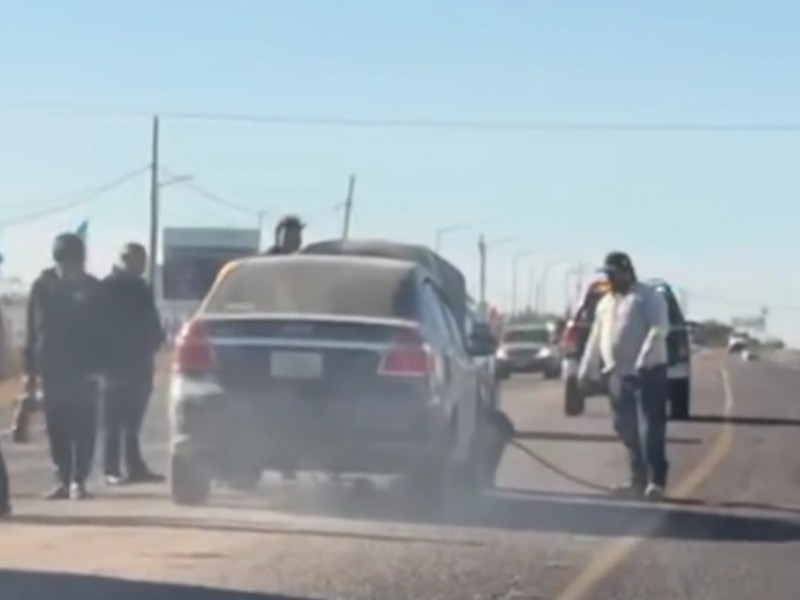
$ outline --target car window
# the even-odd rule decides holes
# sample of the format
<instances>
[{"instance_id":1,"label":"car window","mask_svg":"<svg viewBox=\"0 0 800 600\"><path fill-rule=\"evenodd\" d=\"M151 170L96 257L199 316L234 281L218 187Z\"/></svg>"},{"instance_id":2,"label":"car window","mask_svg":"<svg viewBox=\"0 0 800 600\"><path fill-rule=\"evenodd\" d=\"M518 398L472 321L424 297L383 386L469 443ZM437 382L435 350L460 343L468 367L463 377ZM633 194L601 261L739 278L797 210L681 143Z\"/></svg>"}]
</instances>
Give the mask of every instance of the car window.
<instances>
[{"instance_id":1,"label":"car window","mask_svg":"<svg viewBox=\"0 0 800 600\"><path fill-rule=\"evenodd\" d=\"M442 312L440 305L440 300L438 295L430 282L426 281L422 286L421 291L421 303L420 310L422 319L437 344L444 346L453 344L448 325Z\"/></svg>"},{"instance_id":2,"label":"car window","mask_svg":"<svg viewBox=\"0 0 800 600\"><path fill-rule=\"evenodd\" d=\"M668 309L668 316L670 325L685 325L685 319L677 299L670 289L663 285L657 287L656 290L663 295L667 303Z\"/></svg>"},{"instance_id":3,"label":"car window","mask_svg":"<svg viewBox=\"0 0 800 600\"><path fill-rule=\"evenodd\" d=\"M454 347L458 349L462 354L466 352L466 343L462 333L462 330L458 327L457 320L452 311L445 301L442 293L437 290L437 296L439 297L440 301L439 305L445 320L451 339L454 343Z\"/></svg>"}]
</instances>

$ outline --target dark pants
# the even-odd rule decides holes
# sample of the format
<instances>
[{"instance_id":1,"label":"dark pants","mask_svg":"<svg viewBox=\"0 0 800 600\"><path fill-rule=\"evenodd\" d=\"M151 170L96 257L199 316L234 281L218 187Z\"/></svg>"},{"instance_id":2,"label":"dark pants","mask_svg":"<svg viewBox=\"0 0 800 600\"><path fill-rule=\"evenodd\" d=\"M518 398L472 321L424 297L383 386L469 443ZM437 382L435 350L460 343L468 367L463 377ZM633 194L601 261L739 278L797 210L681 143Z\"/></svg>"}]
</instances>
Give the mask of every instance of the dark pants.
<instances>
[{"instance_id":1,"label":"dark pants","mask_svg":"<svg viewBox=\"0 0 800 600\"><path fill-rule=\"evenodd\" d=\"M2 453L2 449L0 449L0 512L7 512L10 506L10 488L6 464Z\"/></svg>"},{"instance_id":2,"label":"dark pants","mask_svg":"<svg viewBox=\"0 0 800 600\"><path fill-rule=\"evenodd\" d=\"M615 429L628 452L633 483L643 485L651 483L662 486L666 485L668 466L666 455L666 438L668 383L666 366L657 366L645 370L637 377L623 377L612 375L609 380L609 389Z\"/></svg>"},{"instance_id":3,"label":"dark pants","mask_svg":"<svg viewBox=\"0 0 800 600\"><path fill-rule=\"evenodd\" d=\"M140 378L108 379L105 400L105 408L104 471L107 476L120 476L121 451L124 451L125 468L129 477L135 477L146 472L147 468L142 456L139 439L140 433L152 390L152 376L144 375Z\"/></svg>"},{"instance_id":4,"label":"dark pants","mask_svg":"<svg viewBox=\"0 0 800 600\"><path fill-rule=\"evenodd\" d=\"M44 383L44 405L46 424L52 459L56 467L59 481L63 484L76 483L83 484L89 476L94 453L97 429L97 383L84 381L53 384Z\"/></svg>"}]
</instances>

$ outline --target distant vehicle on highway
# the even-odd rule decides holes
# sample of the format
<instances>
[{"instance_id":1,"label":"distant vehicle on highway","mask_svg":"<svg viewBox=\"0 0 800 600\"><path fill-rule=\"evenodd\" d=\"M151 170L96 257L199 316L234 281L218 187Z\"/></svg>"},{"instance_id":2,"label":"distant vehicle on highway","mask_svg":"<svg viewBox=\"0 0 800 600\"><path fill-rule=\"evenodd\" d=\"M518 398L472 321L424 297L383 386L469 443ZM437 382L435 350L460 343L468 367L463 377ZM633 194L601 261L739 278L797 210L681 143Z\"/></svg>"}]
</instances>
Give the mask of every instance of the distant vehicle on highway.
<instances>
[{"instance_id":1,"label":"distant vehicle on highway","mask_svg":"<svg viewBox=\"0 0 800 600\"><path fill-rule=\"evenodd\" d=\"M213 480L241 489L254 488L265 470L288 472L374 473L406 475L436 497L454 481L455 474L471 467L478 432L478 376L473 357L493 354L493 341L476 334L468 345L437 281L428 270L408 261L357 257L292 255L249 258L227 265L195 317L184 328L177 341L171 387L171 494L176 504L202 504L208 500Z\"/></svg>"},{"instance_id":2,"label":"distant vehicle on highway","mask_svg":"<svg viewBox=\"0 0 800 600\"><path fill-rule=\"evenodd\" d=\"M547 379L555 379L561 376L561 354L558 342L558 327L556 323L545 322L514 325L507 327L504 332L497 354L498 367L502 378L506 378L515 373L542 373Z\"/></svg>"},{"instance_id":3,"label":"distant vehicle on highway","mask_svg":"<svg viewBox=\"0 0 800 600\"><path fill-rule=\"evenodd\" d=\"M564 330L561 343L564 360L563 370L565 386L564 410L567 415L574 416L582 414L585 409L585 402L587 397L607 394L606 382L600 381L594 383L586 394L579 389L577 379L578 367L586 345L594 319L596 308L600 300L610 289L606 278L600 278L589 285L580 304ZM678 301L670 285L662 280L651 280L646 282L664 295L668 308L670 328L667 338L670 417L681 421L690 417L691 384L691 348L689 328Z\"/></svg>"},{"instance_id":4,"label":"distant vehicle on highway","mask_svg":"<svg viewBox=\"0 0 800 600\"><path fill-rule=\"evenodd\" d=\"M727 349L730 354L736 354L746 349L751 339L747 333L739 331L733 331L728 340Z\"/></svg>"}]
</instances>

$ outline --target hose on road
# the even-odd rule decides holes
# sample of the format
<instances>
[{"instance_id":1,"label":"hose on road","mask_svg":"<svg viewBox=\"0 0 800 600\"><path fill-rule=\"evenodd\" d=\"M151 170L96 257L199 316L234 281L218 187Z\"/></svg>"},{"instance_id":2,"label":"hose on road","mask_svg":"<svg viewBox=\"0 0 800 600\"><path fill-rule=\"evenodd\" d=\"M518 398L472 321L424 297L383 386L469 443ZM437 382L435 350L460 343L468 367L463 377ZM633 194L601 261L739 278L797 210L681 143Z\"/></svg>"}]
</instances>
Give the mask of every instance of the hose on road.
<instances>
[{"instance_id":1,"label":"hose on road","mask_svg":"<svg viewBox=\"0 0 800 600\"><path fill-rule=\"evenodd\" d=\"M572 474L535 452L518 440L513 439L508 442L508 445L514 447L539 464L543 467L564 479L585 488L604 493L609 493L613 491L611 487L600 484Z\"/></svg>"}]
</instances>

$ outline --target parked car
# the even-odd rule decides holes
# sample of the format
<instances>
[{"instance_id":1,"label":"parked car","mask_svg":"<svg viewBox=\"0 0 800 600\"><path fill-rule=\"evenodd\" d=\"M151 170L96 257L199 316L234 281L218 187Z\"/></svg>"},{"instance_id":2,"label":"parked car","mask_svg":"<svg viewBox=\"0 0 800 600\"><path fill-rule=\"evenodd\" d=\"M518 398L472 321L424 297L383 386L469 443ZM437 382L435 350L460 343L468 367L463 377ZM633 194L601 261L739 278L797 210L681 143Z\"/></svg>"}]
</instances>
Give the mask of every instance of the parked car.
<instances>
[{"instance_id":1,"label":"parked car","mask_svg":"<svg viewBox=\"0 0 800 600\"><path fill-rule=\"evenodd\" d=\"M438 282L427 269L406 261L358 257L290 255L247 258L227 265L194 318L182 330L176 345L170 395L171 437L171 494L177 504L204 504L215 480L240 488L255 487L265 470L376 473L409 476L427 491L444 491L458 472L471 468L478 429L477 371L472 356L486 356L493 352L491 341L476 335L468 346Z\"/></svg>"},{"instance_id":2,"label":"parked car","mask_svg":"<svg viewBox=\"0 0 800 600\"><path fill-rule=\"evenodd\" d=\"M600 300L609 290L608 282L604 277L593 282L588 286L583 298L564 330L561 342L561 346L564 357L563 374L565 389L564 410L567 415L574 416L582 414L585 409L585 401L589 397L607 394L607 387L604 381L591 382L588 389L582 391L578 385L577 377L580 360L583 355L594 320L596 308ZM670 417L677 420L684 420L690 417L691 381L691 349L689 327L674 293L668 283L662 280L652 280L647 282L666 298L668 309L670 328L667 338Z\"/></svg>"},{"instance_id":3,"label":"parked car","mask_svg":"<svg viewBox=\"0 0 800 600\"><path fill-rule=\"evenodd\" d=\"M514 325L507 327L503 334L501 343L498 349L497 356L498 366L504 377L509 377L515 373L542 373L547 379L554 379L559 377L561 373L561 356L557 334L558 328L556 323L539 323Z\"/></svg>"}]
</instances>

